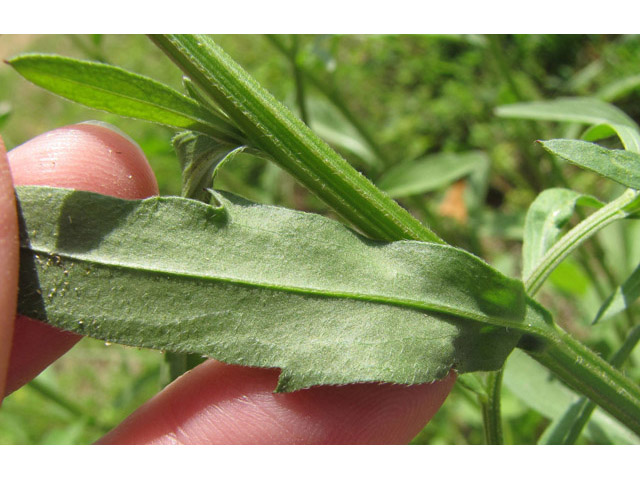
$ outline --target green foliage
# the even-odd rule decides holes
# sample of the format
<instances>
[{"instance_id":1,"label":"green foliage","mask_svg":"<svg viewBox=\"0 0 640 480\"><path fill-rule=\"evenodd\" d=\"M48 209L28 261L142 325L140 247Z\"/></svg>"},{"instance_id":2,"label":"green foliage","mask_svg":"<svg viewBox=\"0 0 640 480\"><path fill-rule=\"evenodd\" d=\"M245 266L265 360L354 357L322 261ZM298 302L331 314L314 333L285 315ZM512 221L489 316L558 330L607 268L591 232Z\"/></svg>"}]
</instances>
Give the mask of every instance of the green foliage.
<instances>
[{"instance_id":1,"label":"green foliage","mask_svg":"<svg viewBox=\"0 0 640 480\"><path fill-rule=\"evenodd\" d=\"M523 245L523 261L522 278L526 279L552 245L556 243L565 225L572 216L577 205L596 207L602 207L602 203L596 199L567 189L547 189L540 194L529 208L525 221Z\"/></svg>"},{"instance_id":2,"label":"green foliage","mask_svg":"<svg viewBox=\"0 0 640 480\"><path fill-rule=\"evenodd\" d=\"M632 151L620 150L612 150L601 147L593 143L577 140L550 140L541 142L542 146L548 151L568 161L581 167L592 171L628 187L640 190L640 154Z\"/></svg>"},{"instance_id":3,"label":"green foliage","mask_svg":"<svg viewBox=\"0 0 640 480\"><path fill-rule=\"evenodd\" d=\"M596 99L586 98L563 98L556 100L514 104L501 106L496 109L496 115L508 118L522 118L539 120L582 123L585 124L597 124L608 123L638 128L631 118L623 112L610 104Z\"/></svg>"},{"instance_id":4,"label":"green foliage","mask_svg":"<svg viewBox=\"0 0 640 480\"><path fill-rule=\"evenodd\" d=\"M466 176L485 167L488 162L486 155L482 152L468 152L459 154L447 153L433 155L409 162L399 164L389 169L379 181L378 186L394 198L425 193L448 186L454 181Z\"/></svg>"},{"instance_id":5,"label":"green foliage","mask_svg":"<svg viewBox=\"0 0 640 480\"><path fill-rule=\"evenodd\" d=\"M120 68L96 62L86 62L58 56L32 55L23 55L11 59L8 63L18 72L31 82L63 97L91 107L124 116L146 120L174 127L204 132L217 138L234 140L241 135L236 130L229 126L227 121L213 114L195 101L164 85L151 79L128 72Z\"/></svg>"},{"instance_id":6,"label":"green foliage","mask_svg":"<svg viewBox=\"0 0 640 480\"><path fill-rule=\"evenodd\" d=\"M640 295L640 264L631 274L605 301L599 310L593 323L595 323L601 320L607 319L629 308Z\"/></svg>"},{"instance_id":7,"label":"green foliage","mask_svg":"<svg viewBox=\"0 0 640 480\"><path fill-rule=\"evenodd\" d=\"M418 242L375 243L362 238L338 223L319 216L252 204L228 195L216 194L220 208L177 198L157 198L132 202L93 194L43 187L18 187L24 223L19 312L64 329L123 344L211 356L226 362L282 369L278 391L289 391L314 385L374 381L424 384L444 377L453 366L461 372L498 369L517 341L524 316L524 295L521 283L508 279L464 251L437 244Z\"/></svg>"},{"instance_id":8,"label":"green foliage","mask_svg":"<svg viewBox=\"0 0 640 480\"><path fill-rule=\"evenodd\" d=\"M428 184L399 194L404 207L449 242L482 256L510 276L519 276L520 242L525 241L522 256L529 294L536 293L561 326L583 342L566 341L545 327L544 312L529 302L525 324L530 321L540 328L535 335L522 337L519 345L569 383L585 374L581 366L565 372L562 363L577 363L575 349L588 347L617 367L623 366L628 377L637 383L639 358L634 348L639 338L630 273L640 260L636 222L619 222L638 207L632 189L586 218L583 206L597 207L590 194L605 202L621 194L619 185L592 174L606 171L626 185L625 169L616 173L611 159L620 144L629 152L640 152L637 65L640 41L636 36L380 36L216 37L216 41L281 101L300 113L305 105L305 122L378 186L395 170L412 169L428 158L464 158L468 152L482 152L488 160L475 170L453 160L438 173L408 173L396 188ZM192 133L177 134L175 144L183 171L182 194L207 200L216 164L238 147L246 147L241 159L225 164L215 185L263 202L328 214L340 197L354 210L369 208L372 195L350 196L332 181L350 171L346 167L314 185L286 164L309 156L293 147L288 154L255 140L291 135L277 126L252 136L253 120L244 123L230 104L221 110L224 94L207 98L205 84L185 82L186 93L205 111L238 135L220 142ZM529 367L512 359L527 357L517 350L506 364L504 392L495 381L493 403L500 403L506 443L639 443L639 439L588 401L554 381L566 394L563 401L542 407L536 398L557 398L546 386L552 375L529 358ZM180 74L141 36L53 37L13 51L50 51L112 63L159 80L179 96ZM101 432L80 414L33 407L42 394L25 387L7 399L0 415L0 438L15 444L18 437L30 442L91 442ZM11 116L3 117L2 133L9 148L46 129L87 118L88 113L76 104L58 102L27 86L0 65L0 102L11 99ZM482 443L481 399L487 396L483 375L462 375L475 392L458 387L415 443ZM115 123L139 142L151 161L164 195L181 192L180 167L169 145L173 133L161 127L92 112L100 120ZM555 138L580 139L603 144L593 171L579 171L543 151L533 141ZM105 398L87 408L106 413L97 420L105 427L144 399L138 396L109 409L107 397L136 378L159 375L150 362L140 371L111 376L114 389L93 386ZM634 387L585 349L578 356L598 377L615 379L599 386L601 405L616 396L615 381L634 396ZM340 214L368 236L380 237L380 227L369 228L358 211L349 216ZM424 230L415 223L408 236L402 225L384 239L412 238ZM265 105L243 103L240 109L255 115L265 108L277 108L272 97ZM65 391L77 391L88 372L77 373L75 383L52 386ZM50 423L45 415L57 418L59 433L48 437L42 433ZM630 427L640 415L625 416L623 404L611 407ZM65 365L70 369L75 355L81 355L86 344L98 349L102 344L83 341ZM588 327L599 308L611 321ZM287 119L297 133L303 129L283 111L271 118ZM324 196L324 205L314 197L330 184L334 197ZM391 206L384 202L364 215L370 218ZM573 382L572 387L596 399L599 394ZM547 344L553 354L542 358L536 349ZM264 158L272 159L294 176L285 174ZM306 184L312 194L296 187L296 178ZM233 64L223 59L216 76ZM452 210L464 213L454 219L446 216ZM47 379L65 374L50 369ZM126 351L132 359L146 352ZM396 211L400 225L409 219ZM334 154L322 147L320 157ZM451 181L466 177L452 189ZM585 162L582 151L576 163ZM15 436L24 429L29 436Z\"/></svg>"},{"instance_id":9,"label":"green foliage","mask_svg":"<svg viewBox=\"0 0 640 480\"><path fill-rule=\"evenodd\" d=\"M508 361L505 371L505 386L529 406L555 422L559 422L574 402L578 401L579 397L569 389L550 375L543 367L521 352L515 351ZM597 412L586 431L587 437L601 443L608 443L637 444L640 439L626 430L621 424L602 412Z\"/></svg>"}]
</instances>

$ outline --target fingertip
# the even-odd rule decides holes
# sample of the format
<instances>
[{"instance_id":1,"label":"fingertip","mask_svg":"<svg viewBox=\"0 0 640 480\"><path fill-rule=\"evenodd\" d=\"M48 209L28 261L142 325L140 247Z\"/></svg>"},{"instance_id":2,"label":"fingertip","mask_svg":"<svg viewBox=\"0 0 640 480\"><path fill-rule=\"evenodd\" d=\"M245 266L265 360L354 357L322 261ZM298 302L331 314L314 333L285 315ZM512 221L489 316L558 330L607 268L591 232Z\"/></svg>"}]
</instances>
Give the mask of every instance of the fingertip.
<instances>
[{"instance_id":1,"label":"fingertip","mask_svg":"<svg viewBox=\"0 0 640 480\"><path fill-rule=\"evenodd\" d=\"M15 185L44 185L83 190L129 199L144 198L158 194L158 185L152 170L143 152L135 142L103 124L89 123L81 123L56 129L34 138L9 152L9 161Z\"/></svg>"},{"instance_id":2,"label":"fingertip","mask_svg":"<svg viewBox=\"0 0 640 480\"><path fill-rule=\"evenodd\" d=\"M3 141L0 136L0 287L0 404L4 396L13 332L18 282L18 267L19 263L18 248L19 242L15 201L12 178Z\"/></svg>"},{"instance_id":3,"label":"fingertip","mask_svg":"<svg viewBox=\"0 0 640 480\"><path fill-rule=\"evenodd\" d=\"M178 379L137 411L103 439L101 443L144 443L261 444L406 444L418 433L437 411L449 393L455 380L453 373L441 381L430 384L409 386L386 384L360 384L340 386L323 386L286 394L273 394L279 371L228 365L209 360Z\"/></svg>"},{"instance_id":4,"label":"fingertip","mask_svg":"<svg viewBox=\"0 0 640 480\"><path fill-rule=\"evenodd\" d=\"M7 154L14 185L38 185L77 189L129 199L144 198L158 194L158 185L152 170L143 152L135 142L117 131L102 124L86 123L62 127L38 136L15 148ZM35 376L75 344L82 337L68 332L63 332L46 324L18 316L16 320L5 390L7 394L18 388Z\"/></svg>"}]
</instances>

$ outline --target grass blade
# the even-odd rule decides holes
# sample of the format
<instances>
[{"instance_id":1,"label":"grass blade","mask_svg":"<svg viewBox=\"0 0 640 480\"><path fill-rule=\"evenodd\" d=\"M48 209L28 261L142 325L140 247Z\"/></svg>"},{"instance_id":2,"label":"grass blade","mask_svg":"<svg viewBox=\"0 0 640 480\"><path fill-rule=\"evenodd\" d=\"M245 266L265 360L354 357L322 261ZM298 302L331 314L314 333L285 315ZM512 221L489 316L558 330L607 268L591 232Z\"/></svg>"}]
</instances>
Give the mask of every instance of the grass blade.
<instances>
[{"instance_id":1,"label":"grass blade","mask_svg":"<svg viewBox=\"0 0 640 480\"><path fill-rule=\"evenodd\" d=\"M549 121L568 122L598 126L595 132L586 131L586 139L591 140L599 139L597 135L603 135L607 129L606 136L608 136L613 132L619 136L626 149L640 152L640 130L634 120L621 110L610 104L594 98L561 98L556 100L513 104L501 106L496 109L496 114L502 117Z\"/></svg>"},{"instance_id":2,"label":"grass blade","mask_svg":"<svg viewBox=\"0 0 640 480\"><path fill-rule=\"evenodd\" d=\"M494 111L498 116L506 118L515 118L546 121L568 122L584 124L595 124L608 123L638 128L635 122L627 115L615 106L594 98L582 97L575 98L562 98L554 100L519 103L500 106Z\"/></svg>"}]
</instances>

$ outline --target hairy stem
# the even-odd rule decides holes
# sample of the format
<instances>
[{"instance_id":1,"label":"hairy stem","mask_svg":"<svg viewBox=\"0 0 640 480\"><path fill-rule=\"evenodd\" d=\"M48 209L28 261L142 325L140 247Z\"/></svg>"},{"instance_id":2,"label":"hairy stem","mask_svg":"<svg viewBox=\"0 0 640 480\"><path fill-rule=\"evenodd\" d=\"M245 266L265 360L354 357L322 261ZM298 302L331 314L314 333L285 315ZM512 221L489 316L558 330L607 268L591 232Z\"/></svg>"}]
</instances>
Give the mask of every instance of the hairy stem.
<instances>
[{"instance_id":1,"label":"hairy stem","mask_svg":"<svg viewBox=\"0 0 640 480\"><path fill-rule=\"evenodd\" d=\"M249 138L254 146L268 153L273 160L360 230L374 238L386 240L411 239L438 242L442 240L356 171L294 115L281 105L210 39L204 36L180 35L152 36L153 41L197 84L209 95ZM590 398L627 425L636 433L640 433L640 389L622 374L583 345L551 324L545 326L529 324L524 330L534 337L537 345L529 349L529 354L552 371L574 389ZM528 294L534 294L556 265L580 244L601 228L619 218L624 218L638 197L635 192L628 192L576 226L553 247L526 283Z\"/></svg>"},{"instance_id":2,"label":"hairy stem","mask_svg":"<svg viewBox=\"0 0 640 480\"><path fill-rule=\"evenodd\" d=\"M382 149L371 132L353 113L339 92L317 76L307 68L300 65L297 67L302 75L321 93L336 107L347 121L353 126L376 156L381 165L387 165L388 163ZM289 50L277 35L266 35L267 39L281 52L286 55L291 56Z\"/></svg>"},{"instance_id":3,"label":"hairy stem","mask_svg":"<svg viewBox=\"0 0 640 480\"><path fill-rule=\"evenodd\" d=\"M371 237L383 240L412 239L442 243L441 239L358 172L261 86L208 37L195 35L152 35L152 40L197 84L212 98L247 135L254 145L269 154L276 163L292 175L346 220Z\"/></svg>"},{"instance_id":4,"label":"hairy stem","mask_svg":"<svg viewBox=\"0 0 640 480\"><path fill-rule=\"evenodd\" d=\"M608 363L584 345L556 327L550 327L549 331L544 336L543 346L528 351L527 353L555 374L570 387L592 400L623 423L636 434L640 434L640 388L612 365Z\"/></svg>"}]
</instances>

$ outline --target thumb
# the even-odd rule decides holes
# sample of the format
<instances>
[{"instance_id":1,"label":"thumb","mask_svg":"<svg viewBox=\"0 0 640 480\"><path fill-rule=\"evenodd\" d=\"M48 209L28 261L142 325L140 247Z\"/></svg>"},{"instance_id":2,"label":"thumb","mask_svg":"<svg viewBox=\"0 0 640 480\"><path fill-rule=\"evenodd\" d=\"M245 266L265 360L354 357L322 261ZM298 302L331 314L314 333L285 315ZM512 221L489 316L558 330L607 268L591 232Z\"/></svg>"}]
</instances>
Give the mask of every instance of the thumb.
<instances>
[{"instance_id":1,"label":"thumb","mask_svg":"<svg viewBox=\"0 0 640 480\"><path fill-rule=\"evenodd\" d=\"M147 197L159 193L156 180L143 152L135 143L113 129L101 125L84 123L60 128L43 134L17 147L8 153L9 164L15 185L44 185L78 189L130 199ZM6 394L25 384L75 344L82 337L68 332L63 332L48 325L18 315L15 323L12 349L6 381Z\"/></svg>"},{"instance_id":2,"label":"thumb","mask_svg":"<svg viewBox=\"0 0 640 480\"><path fill-rule=\"evenodd\" d=\"M18 275L18 232L15 199L12 179L3 141L0 136L0 287L0 404L4 397L4 393L13 333L17 297Z\"/></svg>"}]
</instances>

